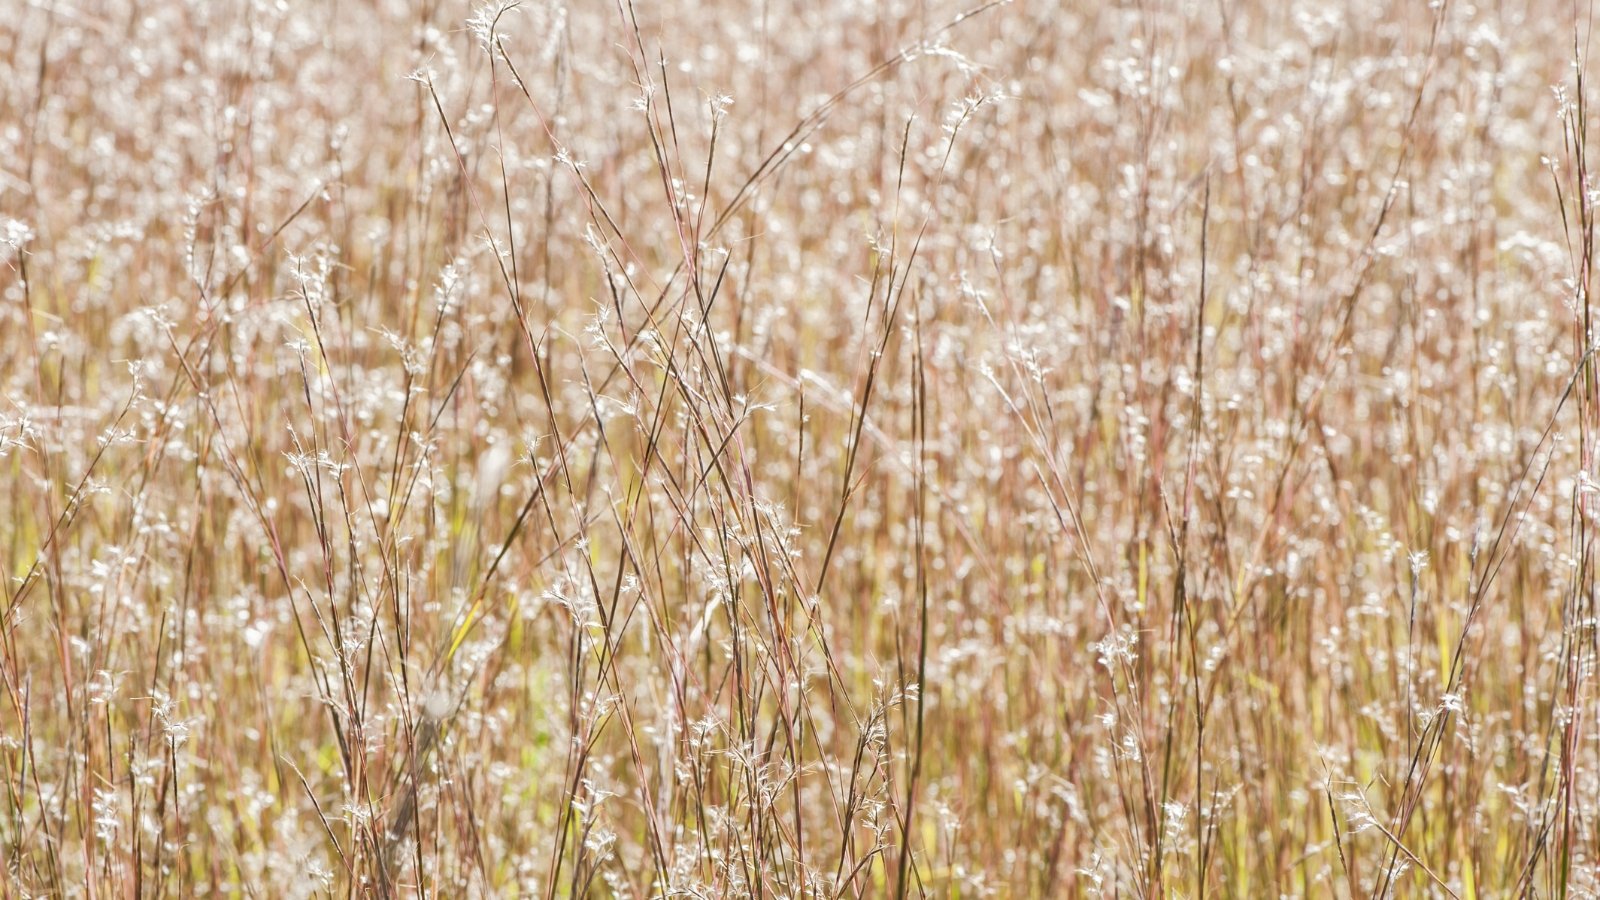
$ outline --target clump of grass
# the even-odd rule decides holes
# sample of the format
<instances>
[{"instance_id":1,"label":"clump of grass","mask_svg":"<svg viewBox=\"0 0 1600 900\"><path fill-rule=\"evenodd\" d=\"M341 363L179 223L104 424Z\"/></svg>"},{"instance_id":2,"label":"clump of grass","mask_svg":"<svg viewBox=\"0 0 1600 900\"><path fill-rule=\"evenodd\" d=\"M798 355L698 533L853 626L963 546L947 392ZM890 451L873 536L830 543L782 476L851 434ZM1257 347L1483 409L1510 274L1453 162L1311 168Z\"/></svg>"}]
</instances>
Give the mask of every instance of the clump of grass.
<instances>
[{"instance_id":1,"label":"clump of grass","mask_svg":"<svg viewBox=\"0 0 1600 900\"><path fill-rule=\"evenodd\" d=\"M1587 143L1589 20L1565 8L1226 3L1214 6L723 4L22 2L0 34L0 873L7 895L877 896L1579 896L1596 892L1595 504L1600 391L1590 297L1595 228Z\"/></svg>"}]
</instances>

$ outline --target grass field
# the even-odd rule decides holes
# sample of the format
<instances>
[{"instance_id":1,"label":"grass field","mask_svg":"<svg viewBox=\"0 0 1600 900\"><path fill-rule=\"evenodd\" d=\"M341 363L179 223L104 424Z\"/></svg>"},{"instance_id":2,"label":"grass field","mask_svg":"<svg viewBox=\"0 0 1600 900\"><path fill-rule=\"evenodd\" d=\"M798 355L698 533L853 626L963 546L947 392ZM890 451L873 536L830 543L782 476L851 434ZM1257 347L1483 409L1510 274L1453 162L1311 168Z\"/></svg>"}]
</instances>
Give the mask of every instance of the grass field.
<instances>
[{"instance_id":1,"label":"grass field","mask_svg":"<svg viewBox=\"0 0 1600 900\"><path fill-rule=\"evenodd\" d=\"M1133 3L790 0L0 0L0 897L1593 897L1600 893L1600 324L1592 295L1600 188L1588 179L1592 9L1569 3L1169 0Z\"/></svg>"}]
</instances>

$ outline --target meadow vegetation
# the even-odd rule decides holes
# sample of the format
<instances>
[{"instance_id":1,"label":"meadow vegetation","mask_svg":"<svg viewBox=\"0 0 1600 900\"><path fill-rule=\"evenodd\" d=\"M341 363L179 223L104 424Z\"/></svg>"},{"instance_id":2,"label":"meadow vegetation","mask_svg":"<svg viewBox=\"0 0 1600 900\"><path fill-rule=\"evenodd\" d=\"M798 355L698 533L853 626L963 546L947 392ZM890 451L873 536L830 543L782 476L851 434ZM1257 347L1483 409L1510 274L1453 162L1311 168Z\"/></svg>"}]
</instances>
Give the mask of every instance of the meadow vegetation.
<instances>
[{"instance_id":1,"label":"meadow vegetation","mask_svg":"<svg viewBox=\"0 0 1600 900\"><path fill-rule=\"evenodd\" d=\"M1592 286L1600 189L1587 179L1591 9L1561 3L1185 0L1120 3L817 0L0 0L0 896L1058 897L1576 897L1600 893L1600 626L1600 373Z\"/></svg>"}]
</instances>

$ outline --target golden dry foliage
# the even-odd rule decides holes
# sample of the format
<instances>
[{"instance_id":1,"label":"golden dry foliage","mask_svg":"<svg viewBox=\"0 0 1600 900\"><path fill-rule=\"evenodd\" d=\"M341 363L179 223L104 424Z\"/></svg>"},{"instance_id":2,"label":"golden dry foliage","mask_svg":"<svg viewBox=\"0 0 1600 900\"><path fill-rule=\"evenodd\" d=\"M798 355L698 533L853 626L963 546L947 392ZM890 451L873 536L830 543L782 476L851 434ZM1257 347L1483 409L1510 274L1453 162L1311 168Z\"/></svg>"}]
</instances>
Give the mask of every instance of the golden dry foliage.
<instances>
[{"instance_id":1,"label":"golden dry foliage","mask_svg":"<svg viewBox=\"0 0 1600 900\"><path fill-rule=\"evenodd\" d=\"M1596 580L1600 562L1600 380L1591 289L1597 191L1588 178L1592 10L1561 3L1153 0L1132 4L717 0L2 0L0 31L0 896L1061 897L1572 897L1600 892Z\"/></svg>"}]
</instances>

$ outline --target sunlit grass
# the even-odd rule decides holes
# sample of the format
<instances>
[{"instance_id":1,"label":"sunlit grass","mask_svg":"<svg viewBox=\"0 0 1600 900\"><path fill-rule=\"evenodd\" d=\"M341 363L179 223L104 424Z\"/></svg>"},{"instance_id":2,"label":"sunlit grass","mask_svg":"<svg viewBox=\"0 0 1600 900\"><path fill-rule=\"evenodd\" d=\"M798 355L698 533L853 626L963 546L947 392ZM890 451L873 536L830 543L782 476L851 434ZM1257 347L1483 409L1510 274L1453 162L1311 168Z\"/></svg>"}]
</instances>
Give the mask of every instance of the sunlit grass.
<instances>
[{"instance_id":1,"label":"sunlit grass","mask_svg":"<svg viewBox=\"0 0 1600 900\"><path fill-rule=\"evenodd\" d=\"M1600 375L1593 357L1594 188L1587 174L1589 14L1566 7L1436 4L616 3L19 1L0 25L0 879L8 895L939 897L1587 896L1600 892L1595 664Z\"/></svg>"}]
</instances>

